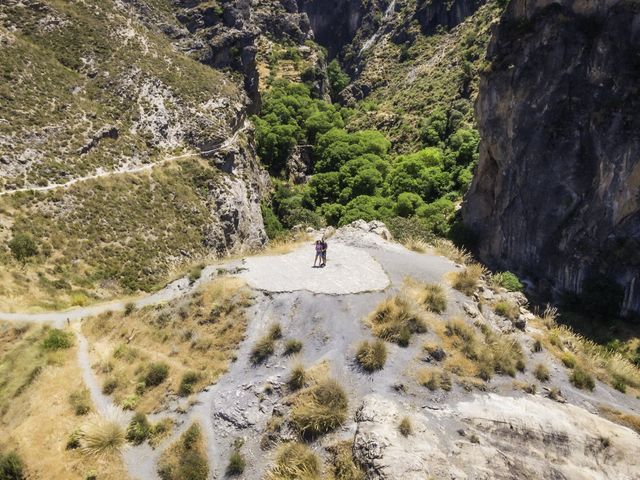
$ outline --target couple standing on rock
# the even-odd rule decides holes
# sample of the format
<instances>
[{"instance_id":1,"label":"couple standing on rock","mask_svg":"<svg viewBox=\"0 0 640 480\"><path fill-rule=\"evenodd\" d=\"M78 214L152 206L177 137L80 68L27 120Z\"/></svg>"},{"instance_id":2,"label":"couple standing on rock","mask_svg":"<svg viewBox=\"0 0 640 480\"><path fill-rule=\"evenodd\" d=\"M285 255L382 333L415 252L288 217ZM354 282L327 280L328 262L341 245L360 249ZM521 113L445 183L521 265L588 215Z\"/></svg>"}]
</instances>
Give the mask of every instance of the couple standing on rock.
<instances>
[{"instance_id":1,"label":"couple standing on rock","mask_svg":"<svg viewBox=\"0 0 640 480\"><path fill-rule=\"evenodd\" d=\"M315 242L315 250L316 254L315 256L313 268L326 266L327 244L323 237L322 239ZM316 265L319 259L320 262L319 265Z\"/></svg>"}]
</instances>

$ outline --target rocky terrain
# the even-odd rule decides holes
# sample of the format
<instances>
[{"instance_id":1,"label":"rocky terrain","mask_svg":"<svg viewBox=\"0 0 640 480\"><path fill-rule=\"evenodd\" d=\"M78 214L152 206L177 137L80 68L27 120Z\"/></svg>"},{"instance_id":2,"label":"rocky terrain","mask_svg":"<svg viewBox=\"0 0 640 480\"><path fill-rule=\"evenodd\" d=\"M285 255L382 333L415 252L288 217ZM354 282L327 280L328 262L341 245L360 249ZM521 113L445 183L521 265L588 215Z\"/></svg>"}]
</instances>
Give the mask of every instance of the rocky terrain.
<instances>
[{"instance_id":1,"label":"rocky terrain","mask_svg":"<svg viewBox=\"0 0 640 480\"><path fill-rule=\"evenodd\" d=\"M209 267L192 287L186 286L180 293L155 300L186 299L192 289L204 288L225 270L246 282L254 300L247 310L247 333L226 373L185 404L170 391L165 394L165 407L151 415L154 422L170 417L176 426L169 437L153 448L146 444L128 447L123 457L131 478L154 479L164 450L197 419L206 439L211 478L224 478L230 456L241 438L240 451L247 462L241 478L262 478L273 465L278 444L300 438L290 417L296 397L289 384L289 371L299 363L312 375L329 375L346 389L348 400L347 417L338 429L306 442L322 462L327 478L368 478L372 479L421 478L603 478L636 479L640 473L635 453L640 445L639 433L601 417L603 406L631 416L640 413L640 404L633 394L623 394L597 380L593 391L580 389L568 381L570 370L548 349L533 350L534 339L546 335L532 313L523 304L520 315L530 319L517 328L488 303L489 298L525 302L521 294L513 294L481 284L473 298L447 286L451 274L465 267L432 253L416 253L380 237L389 235L381 224L360 222L340 230L329 239L330 253L325 269L311 269L312 249L308 243L282 255L250 257ZM406 348L387 341L388 357L383 369L370 374L362 370L354 359L358 342L372 337L366 319L376 304L406 289L408 276L414 281L441 284L446 292L446 308L441 314L431 313L427 332L414 335ZM426 387L419 372L446 367L456 354L456 345L439 338L441 324L461 320L471 328L486 328L521 346L525 365L522 372L497 374L488 381L466 378L462 372L451 373L451 386ZM103 353L85 339L87 318L76 331L79 344L78 359L94 403L101 414L113 417L113 399L102 392L96 376ZM255 346L276 322L284 339L277 341L275 352L257 365L251 358ZM343 477L336 473L332 449L344 443L359 477ZM550 378L525 394L521 386L538 383L533 374L536 363L546 363ZM301 341L301 351L291 356L284 353L287 338ZM424 346L443 341L443 354L432 353ZM404 418L410 418L411 432L402 434L398 426ZM23 316L22 321L52 320L43 315ZM269 283L266 279L276 271L279 283ZM308 268L296 270L287 266L301 264ZM348 274L365 268L367 275ZM72 318L98 312L87 310ZM126 423L131 416L123 414L120 421Z\"/></svg>"},{"instance_id":2,"label":"rocky terrain","mask_svg":"<svg viewBox=\"0 0 640 480\"><path fill-rule=\"evenodd\" d=\"M637 314L640 308L638 240L640 233L640 218L637 191L640 168L638 160L637 73L637 6L632 2L544 2L529 2L513 0L494 34L488 52L489 65L482 77L476 112L482 140L480 164L463 208L464 221L476 233L480 258L498 268L511 268L528 277L539 287L556 293L607 292L615 308L626 314Z\"/></svg>"}]
</instances>

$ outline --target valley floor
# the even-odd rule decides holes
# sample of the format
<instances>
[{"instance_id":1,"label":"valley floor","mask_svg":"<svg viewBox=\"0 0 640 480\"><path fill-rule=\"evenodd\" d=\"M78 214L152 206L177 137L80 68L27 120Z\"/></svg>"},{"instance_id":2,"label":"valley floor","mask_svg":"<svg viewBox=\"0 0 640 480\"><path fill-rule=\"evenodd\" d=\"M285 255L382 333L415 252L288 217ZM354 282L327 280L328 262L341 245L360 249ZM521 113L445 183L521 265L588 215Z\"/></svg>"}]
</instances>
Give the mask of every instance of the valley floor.
<instances>
[{"instance_id":1,"label":"valley floor","mask_svg":"<svg viewBox=\"0 0 640 480\"><path fill-rule=\"evenodd\" d=\"M549 349L535 346L546 334L541 320L530 313L526 327L517 328L494 312L489 298L495 296L511 301L517 296L484 288L482 296L470 297L448 286L453 275L465 267L433 253L418 253L383 239L381 226L357 222L355 226L343 227L330 238L327 267L313 268L313 242L284 254L237 259L205 268L197 281L178 280L162 291L136 301L135 309L181 301L222 278L236 278L247 285L252 300L246 305L246 330L225 371L201 391L185 398L167 390L148 411L150 422L170 419L175 428L155 444L128 445L122 453L130 479L156 479L164 454L195 422L200 425L212 478L225 478L230 456L237 450L247 460L242 478L262 479L277 460L280 444L301 439L292 419L302 394L292 389L289 372L301 364L307 373L307 388L330 378L336 380L348 395L347 419L336 430L304 441L322 461L323 478L419 479L430 478L480 479L501 478L640 479L640 434L635 430L604 419L603 412L640 429L640 402L633 387L625 394L597 380L593 390L577 388L569 379L571 371ZM79 371L97 412L106 418L115 415L124 426L131 418L104 389L105 359L112 358L101 346L112 331L99 332L101 320L108 329L111 313L134 308L120 302L67 311L38 314L0 314L0 319L11 322L52 323L62 328L72 322L77 341ZM387 359L383 369L367 374L355 360L359 343L372 338L372 312L390 298L408 298L416 287L435 284L445 287L446 307L442 313L422 311L415 314L425 321L426 331L415 332L405 346L386 341ZM524 364L517 371L493 373L483 380L477 376L474 355L464 356L464 333L450 333L455 326L486 342L512 342L522 354ZM347 477L337 471L336 448L346 445L356 472ZM132 325L125 344L141 349L141 327ZM256 345L270 337L271 352L256 362ZM177 339L167 338L174 345L168 358L182 358L183 353ZM397 426L405 419L412 426L405 436ZM546 365L548 378L538 377L536 365ZM293 340L300 342L296 352L288 351ZM435 355L433 345L440 346L445 356ZM199 303L216 302L216 297L204 297ZM217 311L232 308L222 302ZM21 453L23 443L13 445ZM45 439L40 448L51 447Z\"/></svg>"}]
</instances>

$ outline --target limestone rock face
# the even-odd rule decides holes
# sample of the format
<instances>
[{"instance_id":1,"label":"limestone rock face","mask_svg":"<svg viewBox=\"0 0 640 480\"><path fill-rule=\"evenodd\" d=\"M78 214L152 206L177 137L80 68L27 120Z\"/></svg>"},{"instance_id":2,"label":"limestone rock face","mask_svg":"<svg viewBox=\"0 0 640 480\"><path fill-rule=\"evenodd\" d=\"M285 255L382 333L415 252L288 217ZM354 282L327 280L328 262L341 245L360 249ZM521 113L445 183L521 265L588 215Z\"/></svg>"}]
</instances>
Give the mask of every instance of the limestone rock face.
<instances>
[{"instance_id":1,"label":"limestone rock face","mask_svg":"<svg viewBox=\"0 0 640 480\"><path fill-rule=\"evenodd\" d=\"M482 139L479 166L462 210L464 223L477 234L479 256L495 268L516 270L552 293L580 293L588 283L604 278L614 280L624 292L620 302L622 313L640 312L640 127L638 86L640 34L640 11L635 3L612 0L593 1L581 0L512 0L496 30L489 48L487 73L482 77L476 112Z\"/></svg>"},{"instance_id":2,"label":"limestone rock face","mask_svg":"<svg viewBox=\"0 0 640 480\"><path fill-rule=\"evenodd\" d=\"M423 479L428 477L458 479L511 479L530 478L553 479L594 479L598 478L635 479L640 473L640 466L634 453L638 440L637 434L631 430L612 423L573 405L563 405L553 401L533 396L518 398L490 394L475 396L472 400L458 402L452 405L438 405L419 413L409 415L414 433L404 438L398 430L399 423L406 414L400 405L391 400L375 395L366 396L356 415L357 426L353 450L354 456L365 469L369 479Z\"/></svg>"}]
</instances>

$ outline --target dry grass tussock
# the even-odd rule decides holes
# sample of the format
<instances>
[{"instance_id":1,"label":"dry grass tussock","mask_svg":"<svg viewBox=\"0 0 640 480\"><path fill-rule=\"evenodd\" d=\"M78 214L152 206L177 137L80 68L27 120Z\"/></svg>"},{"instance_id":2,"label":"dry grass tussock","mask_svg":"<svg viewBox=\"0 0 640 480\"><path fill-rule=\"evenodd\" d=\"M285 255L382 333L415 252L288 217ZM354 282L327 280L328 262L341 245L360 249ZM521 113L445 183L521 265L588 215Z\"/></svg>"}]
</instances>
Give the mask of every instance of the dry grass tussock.
<instances>
[{"instance_id":1,"label":"dry grass tussock","mask_svg":"<svg viewBox=\"0 0 640 480\"><path fill-rule=\"evenodd\" d=\"M0 420L2 435L2 444L6 452L16 450L30 473L45 472L47 480L85 480L86 472L94 471L101 480L121 480L127 476L120 456L112 456L106 461L100 457L83 455L79 450L67 450L66 445L69 438L89 416L78 417L78 413L89 414L85 410L94 408L90 400L84 398L84 386L74 347L53 351L43 349L42 344L48 330L32 324L23 326L0 322L0 396L4 399L0 409ZM79 403L71 400L71 393L79 392L83 400Z\"/></svg>"},{"instance_id":2,"label":"dry grass tussock","mask_svg":"<svg viewBox=\"0 0 640 480\"><path fill-rule=\"evenodd\" d=\"M366 341L361 342L356 353L356 360L360 367L367 372L373 372L382 369L386 363L387 355L387 349L385 343L381 340L378 339L372 342Z\"/></svg>"},{"instance_id":3,"label":"dry grass tussock","mask_svg":"<svg viewBox=\"0 0 640 480\"><path fill-rule=\"evenodd\" d=\"M445 256L456 263L466 265L473 263L473 257L468 251L463 248L458 247L451 241L444 239L436 239L433 243L434 250L439 255Z\"/></svg>"},{"instance_id":4,"label":"dry grass tussock","mask_svg":"<svg viewBox=\"0 0 640 480\"><path fill-rule=\"evenodd\" d=\"M347 420L348 399L347 394L339 383L332 379L324 379L315 384L300 391L293 403L291 414L291 423L294 428L302 437L312 439L335 429L342 425Z\"/></svg>"},{"instance_id":5,"label":"dry grass tussock","mask_svg":"<svg viewBox=\"0 0 640 480\"><path fill-rule=\"evenodd\" d=\"M321 465L320 460L316 454L306 445L295 442L285 444L278 450L275 463L266 475L266 480L320 480L321 476Z\"/></svg>"},{"instance_id":6,"label":"dry grass tussock","mask_svg":"<svg viewBox=\"0 0 640 480\"><path fill-rule=\"evenodd\" d=\"M270 241L265 248L252 253L259 255L283 255L291 252L306 244L312 240L310 236L305 232L297 232L286 235Z\"/></svg>"},{"instance_id":7,"label":"dry grass tussock","mask_svg":"<svg viewBox=\"0 0 640 480\"><path fill-rule=\"evenodd\" d=\"M331 474L326 480L364 480L366 476L364 472L355 461L353 457L353 443L345 440L334 445L327 447L327 451L331 454Z\"/></svg>"},{"instance_id":8,"label":"dry grass tussock","mask_svg":"<svg viewBox=\"0 0 640 480\"><path fill-rule=\"evenodd\" d=\"M425 367L418 370L416 374L418 383L423 386L433 391L441 389L447 391L451 390L452 386L452 382L451 375L446 371L441 368L433 367Z\"/></svg>"},{"instance_id":9,"label":"dry grass tussock","mask_svg":"<svg viewBox=\"0 0 640 480\"><path fill-rule=\"evenodd\" d=\"M216 380L227 368L229 363L235 356L236 347L244 337L246 323L245 310L251 301L248 291L240 280L230 277L223 277L206 285L191 295L166 304L124 311L119 313L108 313L89 319L82 323L83 332L92 344L92 364L106 391L122 407L147 413L161 407L166 400L169 392L185 394L196 393ZM166 366L166 375L159 377L159 382L149 382L147 376L154 365ZM183 384L188 378L188 385Z\"/></svg>"},{"instance_id":10,"label":"dry grass tussock","mask_svg":"<svg viewBox=\"0 0 640 480\"><path fill-rule=\"evenodd\" d=\"M188 428L176 442L163 452L158 465L158 474L162 480L207 480L209 477L209 466L206 451L205 440L201 432L200 426L195 422Z\"/></svg>"},{"instance_id":11,"label":"dry grass tussock","mask_svg":"<svg viewBox=\"0 0 640 480\"><path fill-rule=\"evenodd\" d=\"M124 445L126 440L126 433L125 429L117 419L107 419L99 416L95 416L82 426L79 432L80 450L84 455L95 455L97 456L118 454Z\"/></svg>"},{"instance_id":12,"label":"dry grass tussock","mask_svg":"<svg viewBox=\"0 0 640 480\"><path fill-rule=\"evenodd\" d=\"M548 350L568 367L574 369L579 365L581 370L577 376L578 379L586 374L590 375L624 392L631 388L636 395L640 392L640 369L618 352L613 352L573 331L570 327L556 323L557 310L548 308L541 317L535 320L534 324L544 332L540 340ZM587 378L587 385L589 389L589 382Z\"/></svg>"},{"instance_id":13,"label":"dry grass tussock","mask_svg":"<svg viewBox=\"0 0 640 480\"><path fill-rule=\"evenodd\" d=\"M415 252L420 253L425 253L431 249L431 248L428 242L421 238L415 237L408 237L402 241L402 245L408 249Z\"/></svg>"},{"instance_id":14,"label":"dry grass tussock","mask_svg":"<svg viewBox=\"0 0 640 480\"><path fill-rule=\"evenodd\" d=\"M466 295L471 296L478 287L481 279L486 272L485 268L481 265L477 263L472 263L467 265L464 269L454 272L450 275L452 286Z\"/></svg>"},{"instance_id":15,"label":"dry grass tussock","mask_svg":"<svg viewBox=\"0 0 640 480\"><path fill-rule=\"evenodd\" d=\"M446 310L447 306L447 296L445 290L441 285L435 284L422 284L416 293L419 303L425 307L429 311L440 314Z\"/></svg>"},{"instance_id":16,"label":"dry grass tussock","mask_svg":"<svg viewBox=\"0 0 640 480\"><path fill-rule=\"evenodd\" d=\"M419 334L427 331L427 326L425 314L407 292L401 292L400 294L386 299L379 304L374 312L368 317L367 322L375 336L387 341L392 342L405 347L409 344L412 334Z\"/></svg>"}]
</instances>

